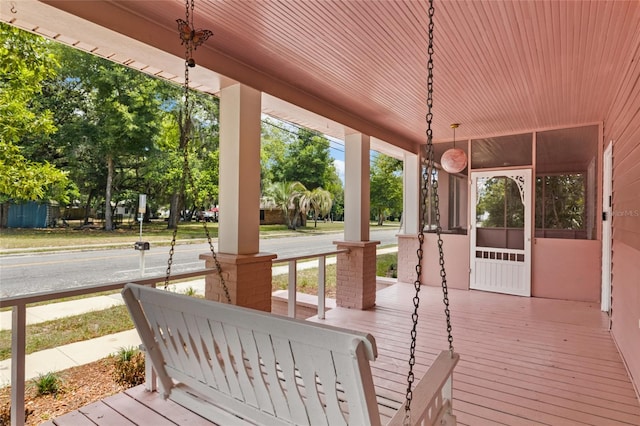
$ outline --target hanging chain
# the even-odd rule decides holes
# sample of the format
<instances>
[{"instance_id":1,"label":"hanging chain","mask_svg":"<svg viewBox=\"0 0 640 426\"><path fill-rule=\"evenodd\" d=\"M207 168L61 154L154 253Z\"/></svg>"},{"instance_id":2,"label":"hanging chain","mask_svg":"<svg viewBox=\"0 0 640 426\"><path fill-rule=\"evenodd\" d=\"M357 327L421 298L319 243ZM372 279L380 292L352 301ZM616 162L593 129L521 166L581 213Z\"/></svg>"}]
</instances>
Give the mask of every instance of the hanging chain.
<instances>
[{"instance_id":1,"label":"hanging chain","mask_svg":"<svg viewBox=\"0 0 640 426\"><path fill-rule=\"evenodd\" d=\"M184 100L180 131L181 137L180 143L183 154L183 167L180 184L180 199L177 201L184 201L186 192L187 179L192 190L197 191L189 165L188 152L188 148L191 137L191 119L192 105L189 86L189 68L195 66L192 55L194 49L193 40L191 39L185 43L185 49L183 98ZM227 303L231 304L231 297L223 275L221 265L217 257L209 230L205 221L203 221L203 226L221 286L222 286ZM165 289L169 284L178 228L178 222L176 222L172 235L165 279ZM194 0L185 0L185 21L193 28L193 22ZM197 200L197 193L195 197Z\"/></svg>"},{"instance_id":2,"label":"hanging chain","mask_svg":"<svg viewBox=\"0 0 640 426\"><path fill-rule=\"evenodd\" d=\"M422 263L424 256L424 245L427 209L430 193L429 189L431 186L435 211L436 232L438 241L440 272L442 280L443 300L445 308L449 348L450 352L453 353L453 342L446 275L444 260L443 243L441 236L440 214L438 190L438 184L434 162L433 137L432 125L433 121L433 59L434 49L433 45L434 13L433 0L429 0L428 14L429 18L428 30L427 95L426 133L427 139L426 152L422 151L420 166L422 170L421 177L421 203L418 238L419 246L417 250L416 279L414 283L415 294L413 298L413 306L410 350L409 365L409 371L407 377L407 383L404 425L411 425L411 404L413 396L412 390L415 377L413 370L415 363L415 353L417 337L417 329L419 316L418 312L420 300L419 295L421 289L422 273ZM425 156L427 161L426 167L423 167Z\"/></svg>"}]
</instances>

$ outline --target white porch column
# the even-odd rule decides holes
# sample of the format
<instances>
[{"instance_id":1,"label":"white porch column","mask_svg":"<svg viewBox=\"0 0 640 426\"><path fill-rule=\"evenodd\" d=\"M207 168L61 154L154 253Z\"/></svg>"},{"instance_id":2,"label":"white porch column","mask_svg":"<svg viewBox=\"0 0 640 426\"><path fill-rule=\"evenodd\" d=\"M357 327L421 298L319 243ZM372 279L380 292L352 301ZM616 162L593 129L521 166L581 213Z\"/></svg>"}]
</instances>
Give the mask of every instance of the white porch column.
<instances>
[{"instance_id":1,"label":"white porch column","mask_svg":"<svg viewBox=\"0 0 640 426\"><path fill-rule=\"evenodd\" d=\"M346 241L369 241L370 192L370 136L359 133L346 135L345 140L345 189L344 193L345 211L344 237Z\"/></svg>"},{"instance_id":2,"label":"white porch column","mask_svg":"<svg viewBox=\"0 0 640 426\"><path fill-rule=\"evenodd\" d=\"M241 84L235 84L222 89L220 95L220 133L219 186L220 190L219 237L219 247L217 258L221 266L223 281L215 271L205 277L205 297L210 300L214 300L265 311L271 311L271 302L272 260L276 255L259 252L260 168L261 114L261 92ZM205 261L206 267L214 269L216 265L210 253L199 256Z\"/></svg>"},{"instance_id":3,"label":"white porch column","mask_svg":"<svg viewBox=\"0 0 640 426\"><path fill-rule=\"evenodd\" d=\"M405 152L403 162L403 193L402 234L416 234L419 232L420 214L420 194L421 190L420 185L420 168L419 155L411 153Z\"/></svg>"},{"instance_id":4,"label":"white porch column","mask_svg":"<svg viewBox=\"0 0 640 426\"><path fill-rule=\"evenodd\" d=\"M222 89L220 93L220 126L219 195L220 202L219 227L219 244L221 252L233 254L254 254L259 252L260 145L261 92L240 83Z\"/></svg>"},{"instance_id":5,"label":"white porch column","mask_svg":"<svg viewBox=\"0 0 640 426\"><path fill-rule=\"evenodd\" d=\"M359 309L367 309L375 305L376 295L376 246L380 241L369 241L370 191L370 137L356 132L345 137L345 216L344 233L345 241L334 242L338 249L348 249L348 253L342 253L337 256L337 271L336 302L337 306Z\"/></svg>"},{"instance_id":6,"label":"white porch column","mask_svg":"<svg viewBox=\"0 0 640 426\"><path fill-rule=\"evenodd\" d=\"M418 245L418 235L420 223L421 172L420 159L420 154L404 153L403 176L403 214L402 221L403 225L398 237L397 274L398 281L405 282L415 282L415 274L416 252Z\"/></svg>"}]
</instances>

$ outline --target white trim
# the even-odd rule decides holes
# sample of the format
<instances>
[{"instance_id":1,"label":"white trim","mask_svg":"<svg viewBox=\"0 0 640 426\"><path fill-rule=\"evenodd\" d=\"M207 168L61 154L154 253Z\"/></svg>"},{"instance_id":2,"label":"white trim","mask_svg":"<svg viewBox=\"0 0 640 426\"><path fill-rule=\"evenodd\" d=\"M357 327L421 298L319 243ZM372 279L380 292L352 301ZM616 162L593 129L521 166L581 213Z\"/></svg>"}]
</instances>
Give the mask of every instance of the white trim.
<instances>
[{"instance_id":1,"label":"white trim","mask_svg":"<svg viewBox=\"0 0 640 426\"><path fill-rule=\"evenodd\" d=\"M605 312L610 312L611 308L611 276L612 220L613 218L611 205L612 187L612 140L608 145L603 154L603 189L602 204L603 218L606 214L606 220L603 220L602 227L602 259L601 310Z\"/></svg>"}]
</instances>

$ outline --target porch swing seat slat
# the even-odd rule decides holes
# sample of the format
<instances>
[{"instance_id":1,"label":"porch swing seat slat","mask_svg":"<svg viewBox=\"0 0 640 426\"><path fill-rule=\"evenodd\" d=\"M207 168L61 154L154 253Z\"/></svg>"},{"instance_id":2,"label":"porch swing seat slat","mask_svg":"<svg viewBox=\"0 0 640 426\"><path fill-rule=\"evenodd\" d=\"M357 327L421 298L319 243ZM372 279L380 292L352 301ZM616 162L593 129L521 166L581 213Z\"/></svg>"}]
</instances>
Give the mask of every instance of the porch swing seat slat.
<instances>
[{"instance_id":1,"label":"porch swing seat slat","mask_svg":"<svg viewBox=\"0 0 640 426\"><path fill-rule=\"evenodd\" d=\"M165 397L215 423L234 425L259 424L284 425L381 425L381 420L370 365L377 355L376 341L370 334L279 316L244 308L200 299L134 284L126 284L123 296L151 363L157 374L160 391ZM455 425L455 418L451 411L452 374L459 357L444 350L413 390L412 423L423 425L440 424ZM392 418L388 425L403 425L405 413L402 407Z\"/></svg>"}]
</instances>

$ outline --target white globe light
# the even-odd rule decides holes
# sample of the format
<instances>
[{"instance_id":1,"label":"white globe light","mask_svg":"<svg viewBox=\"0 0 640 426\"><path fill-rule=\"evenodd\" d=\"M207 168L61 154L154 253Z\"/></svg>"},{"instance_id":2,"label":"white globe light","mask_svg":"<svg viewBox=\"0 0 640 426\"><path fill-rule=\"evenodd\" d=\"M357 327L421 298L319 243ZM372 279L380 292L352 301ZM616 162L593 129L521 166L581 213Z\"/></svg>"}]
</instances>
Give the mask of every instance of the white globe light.
<instances>
[{"instance_id":1,"label":"white globe light","mask_svg":"<svg viewBox=\"0 0 640 426\"><path fill-rule=\"evenodd\" d=\"M466 154L462 149L458 148L453 148L446 151L442 156L440 161L443 168L446 172L451 173L458 173L465 169L467 165L467 158Z\"/></svg>"}]
</instances>

